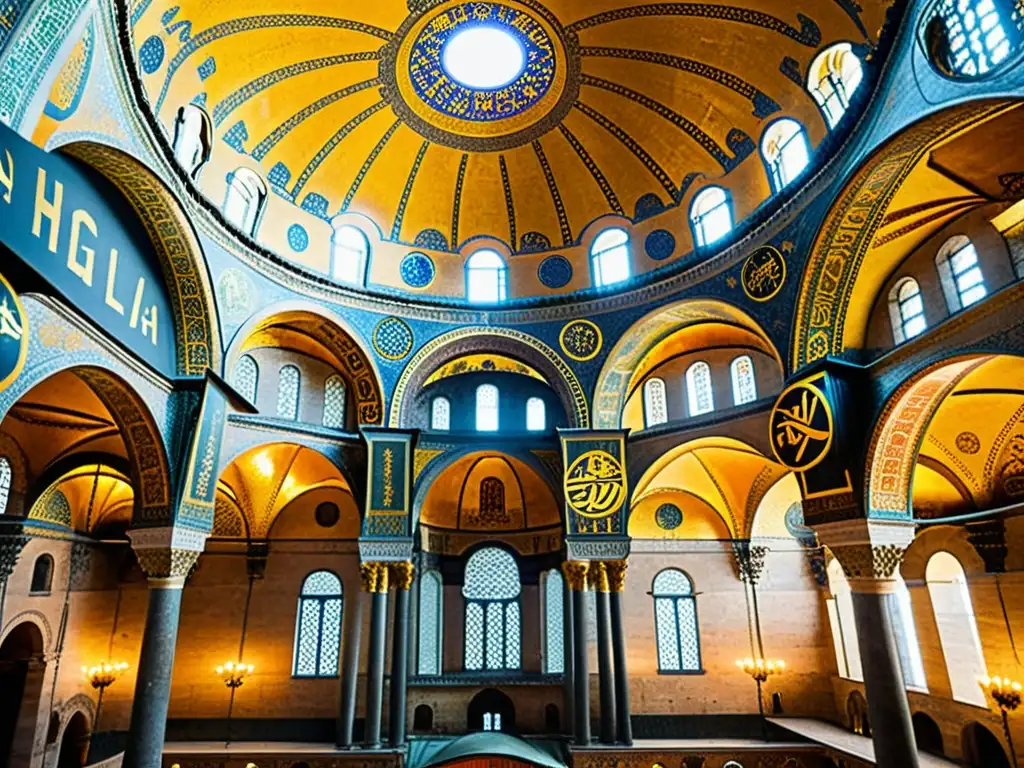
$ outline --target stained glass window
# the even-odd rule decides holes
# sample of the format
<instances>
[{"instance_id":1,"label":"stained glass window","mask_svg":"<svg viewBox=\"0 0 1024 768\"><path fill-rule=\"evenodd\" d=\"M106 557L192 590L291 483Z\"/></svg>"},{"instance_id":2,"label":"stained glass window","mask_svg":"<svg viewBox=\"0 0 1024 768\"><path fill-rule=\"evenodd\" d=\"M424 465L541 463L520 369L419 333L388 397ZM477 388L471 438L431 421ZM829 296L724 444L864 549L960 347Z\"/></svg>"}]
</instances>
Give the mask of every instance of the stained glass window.
<instances>
[{"instance_id":1,"label":"stained glass window","mask_svg":"<svg viewBox=\"0 0 1024 768\"><path fill-rule=\"evenodd\" d=\"M704 189L694 197L690 207L690 217L698 246L706 246L714 243L726 235L732 228L732 216L727 195L723 188L716 186L711 186Z\"/></svg>"},{"instance_id":2,"label":"stained glass window","mask_svg":"<svg viewBox=\"0 0 1024 768\"><path fill-rule=\"evenodd\" d=\"M284 419L297 420L298 416L299 404L300 373L298 368L292 365L286 365L280 369L278 387L277 416Z\"/></svg>"},{"instance_id":3,"label":"stained glass window","mask_svg":"<svg viewBox=\"0 0 1024 768\"><path fill-rule=\"evenodd\" d=\"M769 169L773 187L776 192L780 191L804 171L810 160L810 153L805 131L799 123L789 118L782 118L774 122L765 132L762 142L762 154L765 162Z\"/></svg>"},{"instance_id":4,"label":"stained glass window","mask_svg":"<svg viewBox=\"0 0 1024 768\"><path fill-rule=\"evenodd\" d=\"M366 268L369 252L369 243L363 232L353 225L343 225L335 229L332 238L332 274L335 279L342 282L355 285L362 285L364 281Z\"/></svg>"},{"instance_id":5,"label":"stained glass window","mask_svg":"<svg viewBox=\"0 0 1024 768\"><path fill-rule=\"evenodd\" d=\"M561 574L556 570L552 569L546 573L544 581L545 645L544 670L550 674L560 674L564 672L564 626L563 581Z\"/></svg>"},{"instance_id":6,"label":"stained glass window","mask_svg":"<svg viewBox=\"0 0 1024 768\"><path fill-rule=\"evenodd\" d=\"M936 10L945 23L948 46L948 64L954 74L972 77L982 75L1007 58L1019 43L1020 33L1016 25L1003 16L1019 16L1019 12L1013 12L1013 4L1004 0L942 0ZM996 4L1010 6L1001 10Z\"/></svg>"},{"instance_id":7,"label":"stained glass window","mask_svg":"<svg viewBox=\"0 0 1024 768\"><path fill-rule=\"evenodd\" d=\"M497 431L499 426L499 391L496 386L489 384L479 385L476 391L476 431Z\"/></svg>"},{"instance_id":8,"label":"stained glass window","mask_svg":"<svg viewBox=\"0 0 1024 768\"><path fill-rule=\"evenodd\" d=\"M437 571L429 570L423 573L420 580L418 670L419 675L440 675L442 670L443 624L443 585L440 575Z\"/></svg>"},{"instance_id":9,"label":"stained glass window","mask_svg":"<svg viewBox=\"0 0 1024 768\"><path fill-rule=\"evenodd\" d=\"M594 284L598 287L608 286L630 279L629 248L628 235L625 230L618 228L603 230L595 239L591 247L591 259Z\"/></svg>"},{"instance_id":10,"label":"stained glass window","mask_svg":"<svg viewBox=\"0 0 1024 768\"><path fill-rule=\"evenodd\" d=\"M667 569L660 572L655 578L652 592L654 601L659 672L686 672L701 671L700 648L695 601L692 582L683 572L675 569Z\"/></svg>"},{"instance_id":11,"label":"stained glass window","mask_svg":"<svg viewBox=\"0 0 1024 768\"><path fill-rule=\"evenodd\" d=\"M10 462L6 457L0 457L0 514L5 514L8 503L10 491L12 483L12 470Z\"/></svg>"},{"instance_id":12,"label":"stained glass window","mask_svg":"<svg viewBox=\"0 0 1024 768\"><path fill-rule=\"evenodd\" d=\"M466 670L482 670L519 669L521 662L521 625L519 601L520 587L518 566L513 556L504 550L493 547L479 550L470 557L466 564L463 595L466 600L465 625L465 652L464 665Z\"/></svg>"},{"instance_id":13,"label":"stained glass window","mask_svg":"<svg viewBox=\"0 0 1024 768\"><path fill-rule=\"evenodd\" d=\"M664 423L668 420L665 382L659 378L653 378L645 382L643 389L645 427L652 427Z\"/></svg>"},{"instance_id":14,"label":"stained glass window","mask_svg":"<svg viewBox=\"0 0 1024 768\"><path fill-rule=\"evenodd\" d=\"M859 58L853 53L851 44L846 42L836 44L821 52L811 65L809 77L808 88L821 108L830 127L836 127L849 106L851 97L862 80L862 67Z\"/></svg>"},{"instance_id":15,"label":"stained glass window","mask_svg":"<svg viewBox=\"0 0 1024 768\"><path fill-rule=\"evenodd\" d=\"M544 431L546 428L546 411L543 399L536 397L530 397L527 402L527 429L530 431Z\"/></svg>"},{"instance_id":16,"label":"stained glass window","mask_svg":"<svg viewBox=\"0 0 1024 768\"><path fill-rule=\"evenodd\" d=\"M236 391L252 404L256 403L258 380L258 365L250 355L242 355L235 364L232 377L232 384Z\"/></svg>"},{"instance_id":17,"label":"stained glass window","mask_svg":"<svg viewBox=\"0 0 1024 768\"><path fill-rule=\"evenodd\" d=\"M756 382L752 360L749 355L743 355L734 359L730 366L734 404L740 405L757 400Z\"/></svg>"},{"instance_id":18,"label":"stained glass window","mask_svg":"<svg viewBox=\"0 0 1024 768\"><path fill-rule=\"evenodd\" d=\"M323 425L339 429L345 429L346 401L346 387L344 378L336 374L329 377L325 382L324 397Z\"/></svg>"},{"instance_id":19,"label":"stained glass window","mask_svg":"<svg viewBox=\"0 0 1024 768\"><path fill-rule=\"evenodd\" d=\"M466 273L467 295L469 301L475 303L497 303L505 300L507 293L507 269L504 261L497 252L489 249L484 249L474 253L466 263Z\"/></svg>"},{"instance_id":20,"label":"stained glass window","mask_svg":"<svg viewBox=\"0 0 1024 768\"><path fill-rule=\"evenodd\" d=\"M301 677L331 677L338 675L338 666L343 602L341 580L331 571L315 571L304 580L298 604L293 665L293 675Z\"/></svg>"},{"instance_id":21,"label":"stained glass window","mask_svg":"<svg viewBox=\"0 0 1024 768\"><path fill-rule=\"evenodd\" d=\"M695 416L714 411L714 406L710 366L705 362L699 361L692 364L686 372L685 377L690 416Z\"/></svg>"},{"instance_id":22,"label":"stained glass window","mask_svg":"<svg viewBox=\"0 0 1024 768\"><path fill-rule=\"evenodd\" d=\"M446 431L450 429L450 403L448 399L444 397L437 397L433 399L431 407L431 430Z\"/></svg>"}]
</instances>

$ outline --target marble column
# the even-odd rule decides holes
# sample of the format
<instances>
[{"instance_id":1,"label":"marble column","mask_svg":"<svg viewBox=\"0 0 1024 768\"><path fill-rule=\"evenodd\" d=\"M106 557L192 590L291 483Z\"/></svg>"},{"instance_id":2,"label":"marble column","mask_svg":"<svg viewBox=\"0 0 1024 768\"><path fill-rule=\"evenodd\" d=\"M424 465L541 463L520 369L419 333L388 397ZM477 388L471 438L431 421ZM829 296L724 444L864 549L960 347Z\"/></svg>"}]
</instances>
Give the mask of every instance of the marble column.
<instances>
[{"instance_id":1,"label":"marble column","mask_svg":"<svg viewBox=\"0 0 1024 768\"><path fill-rule=\"evenodd\" d=\"M396 595L393 632L392 663L389 696L389 742L392 747L398 747L404 744L406 739L406 710L409 634L409 603L414 574L414 566L410 561L390 564L391 578L395 583Z\"/></svg>"},{"instance_id":2,"label":"marble column","mask_svg":"<svg viewBox=\"0 0 1024 768\"><path fill-rule=\"evenodd\" d=\"M364 748L379 748L381 744L381 730L385 652L387 629L389 570L385 563L373 563L375 576L373 588L371 592L371 624L370 629L365 728L364 733Z\"/></svg>"},{"instance_id":3,"label":"marble column","mask_svg":"<svg viewBox=\"0 0 1024 768\"><path fill-rule=\"evenodd\" d=\"M567 736L572 736L574 727L574 700L575 694L573 669L574 671L574 654L573 629L575 620L572 597L572 591L569 587L568 580L563 578L563 633L564 639L563 658L563 733Z\"/></svg>"},{"instance_id":4,"label":"marble column","mask_svg":"<svg viewBox=\"0 0 1024 768\"><path fill-rule=\"evenodd\" d=\"M161 764L183 587L187 576L197 561L205 544L206 533L176 527L129 530L133 548L142 569L148 576L148 605L141 646L128 737L122 765L126 768L152 768Z\"/></svg>"},{"instance_id":5,"label":"marble column","mask_svg":"<svg viewBox=\"0 0 1024 768\"><path fill-rule=\"evenodd\" d=\"M616 702L613 676L612 637L609 586L606 567L604 561L595 561L590 564L588 575L591 588L595 591L596 605L596 620L598 660L600 717L599 722L599 736L601 744L614 744L616 724Z\"/></svg>"},{"instance_id":6,"label":"marble column","mask_svg":"<svg viewBox=\"0 0 1024 768\"><path fill-rule=\"evenodd\" d=\"M336 743L339 748L352 748L354 744L354 725L357 702L360 651L364 606L375 585L376 573L372 563L361 563L360 568L361 591L345 612L345 626L343 656L343 672L341 684L339 715Z\"/></svg>"},{"instance_id":7,"label":"marble column","mask_svg":"<svg viewBox=\"0 0 1024 768\"><path fill-rule=\"evenodd\" d=\"M589 745L591 732L590 721L590 698L586 627L586 604L585 600L588 565L587 561L570 561L563 563L563 571L572 593L573 629L573 679L575 692L573 709L574 713L574 735L576 745Z\"/></svg>"},{"instance_id":8,"label":"marble column","mask_svg":"<svg viewBox=\"0 0 1024 768\"><path fill-rule=\"evenodd\" d=\"M904 521L892 521L859 519L815 526L821 542L830 548L842 566L850 586L876 762L878 768L918 768L919 760L909 707L888 602L896 599L897 575L906 548L914 538L914 526Z\"/></svg>"},{"instance_id":9,"label":"marble column","mask_svg":"<svg viewBox=\"0 0 1024 768\"><path fill-rule=\"evenodd\" d=\"M608 577L614 669L614 689L616 708L616 742L627 745L632 745L631 714L628 673L622 609L622 603L627 565L626 559L605 562Z\"/></svg>"}]
</instances>

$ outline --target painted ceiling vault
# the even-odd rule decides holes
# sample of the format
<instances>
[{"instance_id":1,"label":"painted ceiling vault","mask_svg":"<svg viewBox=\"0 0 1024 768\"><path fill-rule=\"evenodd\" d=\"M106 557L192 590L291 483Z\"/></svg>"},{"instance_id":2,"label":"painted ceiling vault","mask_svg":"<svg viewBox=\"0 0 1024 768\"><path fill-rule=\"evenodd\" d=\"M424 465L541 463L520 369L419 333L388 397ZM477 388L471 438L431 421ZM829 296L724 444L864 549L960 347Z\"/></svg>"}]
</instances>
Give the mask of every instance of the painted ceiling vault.
<instances>
[{"instance_id":1,"label":"painted ceiling vault","mask_svg":"<svg viewBox=\"0 0 1024 768\"><path fill-rule=\"evenodd\" d=\"M626 225L670 213L679 220L677 256L691 250L685 217L675 213L710 179L729 187L738 221L772 194L756 148L768 123L785 115L801 121L813 146L827 133L820 111L804 85L809 64L824 46L849 40L863 56L875 45L889 3L884 0L742 0L742 4L669 2L632 5L612 0L503 0L499 3L424 0L327 3L322 0L251 0L245 3L198 0L135 0L131 9L136 63L149 103L171 138L177 108L197 102L211 115L215 139L211 162L202 170L199 186L215 206L223 202L227 175L245 166L266 178L273 193L257 239L277 253L327 272L330 230L325 223L341 214L362 215L374 223L371 247L396 244L391 273L373 265L373 282L387 283L405 254L415 247L442 261L476 237L494 238L508 255L563 251L579 246L589 225L608 215ZM458 83L443 60L446 42L474 24L503 29L519 42L522 60L511 81L474 89ZM587 287L567 278L566 289Z\"/></svg>"}]
</instances>

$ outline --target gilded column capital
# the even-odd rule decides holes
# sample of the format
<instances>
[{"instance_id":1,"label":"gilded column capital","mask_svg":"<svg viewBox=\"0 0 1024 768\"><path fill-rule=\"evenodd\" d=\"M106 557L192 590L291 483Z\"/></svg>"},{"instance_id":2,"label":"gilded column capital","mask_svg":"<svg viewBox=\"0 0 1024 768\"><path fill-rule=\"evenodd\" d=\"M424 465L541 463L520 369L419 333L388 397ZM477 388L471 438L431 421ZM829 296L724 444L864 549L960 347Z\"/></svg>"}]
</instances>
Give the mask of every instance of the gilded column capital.
<instances>
[{"instance_id":1,"label":"gilded column capital","mask_svg":"<svg viewBox=\"0 0 1024 768\"><path fill-rule=\"evenodd\" d=\"M894 591L898 583L897 576L907 548L913 540L915 527L912 522L860 519L820 525L815 528L822 544L828 547L840 564L854 592L880 593Z\"/></svg>"},{"instance_id":2,"label":"gilded column capital","mask_svg":"<svg viewBox=\"0 0 1024 768\"><path fill-rule=\"evenodd\" d=\"M609 586L609 581L605 561L592 561L588 571L588 581L590 586L594 591L606 593L610 591Z\"/></svg>"},{"instance_id":3,"label":"gilded column capital","mask_svg":"<svg viewBox=\"0 0 1024 768\"><path fill-rule=\"evenodd\" d=\"M628 566L627 560L623 559L621 560L614 560L604 561L604 565L607 575L607 579L609 587L609 591L623 593L625 586L625 579Z\"/></svg>"},{"instance_id":4,"label":"gilded column capital","mask_svg":"<svg viewBox=\"0 0 1024 768\"><path fill-rule=\"evenodd\" d=\"M562 570L570 589L574 591L585 591L587 581L588 561L582 561L576 560L562 562Z\"/></svg>"},{"instance_id":5,"label":"gilded column capital","mask_svg":"<svg viewBox=\"0 0 1024 768\"><path fill-rule=\"evenodd\" d=\"M374 562L360 562L360 572L361 590L365 592L371 593L376 591L377 575L381 564Z\"/></svg>"},{"instance_id":6,"label":"gilded column capital","mask_svg":"<svg viewBox=\"0 0 1024 768\"><path fill-rule=\"evenodd\" d=\"M398 562L389 563L388 568L390 569L391 579L394 581L396 588L408 591L411 587L414 579L415 569L414 564L410 561L400 561Z\"/></svg>"},{"instance_id":7,"label":"gilded column capital","mask_svg":"<svg viewBox=\"0 0 1024 768\"><path fill-rule=\"evenodd\" d=\"M208 533L176 526L138 529L127 532L140 566L150 579L163 579L184 578L189 574L204 549Z\"/></svg>"}]
</instances>

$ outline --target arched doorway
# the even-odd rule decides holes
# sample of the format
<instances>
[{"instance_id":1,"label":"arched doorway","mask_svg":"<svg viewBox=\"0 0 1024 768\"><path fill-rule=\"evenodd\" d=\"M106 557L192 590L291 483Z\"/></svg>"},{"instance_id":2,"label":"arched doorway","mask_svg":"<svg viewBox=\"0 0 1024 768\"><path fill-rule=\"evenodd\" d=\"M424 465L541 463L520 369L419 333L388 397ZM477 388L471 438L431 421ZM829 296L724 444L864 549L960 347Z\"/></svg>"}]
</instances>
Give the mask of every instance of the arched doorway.
<instances>
[{"instance_id":1,"label":"arched doorway","mask_svg":"<svg viewBox=\"0 0 1024 768\"><path fill-rule=\"evenodd\" d=\"M964 763L972 768L1010 768L1010 764L1006 754L998 738L984 726L976 722L966 724L962 732L961 740Z\"/></svg>"},{"instance_id":2,"label":"arched doorway","mask_svg":"<svg viewBox=\"0 0 1024 768\"><path fill-rule=\"evenodd\" d=\"M85 764L88 751L89 735L89 728L85 715L80 711L74 713L64 730L61 740L56 764L57 768L82 768Z\"/></svg>"},{"instance_id":3,"label":"arched doorway","mask_svg":"<svg viewBox=\"0 0 1024 768\"><path fill-rule=\"evenodd\" d=\"M494 731L515 732L515 708L510 698L505 694L495 689L486 689L475 695L468 706L467 719L467 727L469 731Z\"/></svg>"},{"instance_id":4,"label":"arched doorway","mask_svg":"<svg viewBox=\"0 0 1024 768\"><path fill-rule=\"evenodd\" d=\"M938 725L930 716L923 712L915 712L912 717L913 728L918 749L927 753L940 756L944 755L944 749L942 735Z\"/></svg>"},{"instance_id":5,"label":"arched doorway","mask_svg":"<svg viewBox=\"0 0 1024 768\"><path fill-rule=\"evenodd\" d=\"M859 735L867 737L871 737L871 728L868 715L868 711L866 699L859 691L855 690L849 694L846 705L847 717L850 730Z\"/></svg>"},{"instance_id":6,"label":"arched doorway","mask_svg":"<svg viewBox=\"0 0 1024 768\"><path fill-rule=\"evenodd\" d=\"M0 763L7 765L26 765L30 764L45 669L42 654L44 649L43 638L38 627L30 622L23 622L10 631L0 647L0 691L4 692L0 699Z\"/></svg>"}]
</instances>

